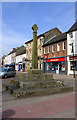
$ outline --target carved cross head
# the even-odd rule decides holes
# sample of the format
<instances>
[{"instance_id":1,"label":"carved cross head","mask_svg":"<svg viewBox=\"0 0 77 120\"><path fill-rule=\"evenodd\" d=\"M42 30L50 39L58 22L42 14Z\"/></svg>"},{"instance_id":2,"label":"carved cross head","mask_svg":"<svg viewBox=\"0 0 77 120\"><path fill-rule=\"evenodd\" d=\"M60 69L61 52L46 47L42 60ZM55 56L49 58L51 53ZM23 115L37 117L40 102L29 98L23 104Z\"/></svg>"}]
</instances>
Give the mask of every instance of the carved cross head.
<instances>
[{"instance_id":1,"label":"carved cross head","mask_svg":"<svg viewBox=\"0 0 77 120\"><path fill-rule=\"evenodd\" d=\"M37 32L38 28L38 27L35 23L32 27L33 32Z\"/></svg>"}]
</instances>

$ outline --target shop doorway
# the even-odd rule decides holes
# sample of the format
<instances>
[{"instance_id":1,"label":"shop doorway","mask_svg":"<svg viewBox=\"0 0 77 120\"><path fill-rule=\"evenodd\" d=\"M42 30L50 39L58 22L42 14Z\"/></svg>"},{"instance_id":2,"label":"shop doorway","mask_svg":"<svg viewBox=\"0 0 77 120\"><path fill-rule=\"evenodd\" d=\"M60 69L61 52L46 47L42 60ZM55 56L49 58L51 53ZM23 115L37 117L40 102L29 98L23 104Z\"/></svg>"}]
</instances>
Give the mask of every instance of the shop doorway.
<instances>
[{"instance_id":1,"label":"shop doorway","mask_svg":"<svg viewBox=\"0 0 77 120\"><path fill-rule=\"evenodd\" d=\"M46 67L45 67L45 64L44 64L44 68L46 68L46 72L48 72L48 73L56 73L56 74L59 74L59 73L65 73L66 70L66 67L65 67L65 62L51 62L51 63L49 62L49 63L46 63ZM45 70L45 69L44 70Z\"/></svg>"},{"instance_id":2,"label":"shop doorway","mask_svg":"<svg viewBox=\"0 0 77 120\"><path fill-rule=\"evenodd\" d=\"M23 67L22 71L25 72L25 63L23 63Z\"/></svg>"}]
</instances>

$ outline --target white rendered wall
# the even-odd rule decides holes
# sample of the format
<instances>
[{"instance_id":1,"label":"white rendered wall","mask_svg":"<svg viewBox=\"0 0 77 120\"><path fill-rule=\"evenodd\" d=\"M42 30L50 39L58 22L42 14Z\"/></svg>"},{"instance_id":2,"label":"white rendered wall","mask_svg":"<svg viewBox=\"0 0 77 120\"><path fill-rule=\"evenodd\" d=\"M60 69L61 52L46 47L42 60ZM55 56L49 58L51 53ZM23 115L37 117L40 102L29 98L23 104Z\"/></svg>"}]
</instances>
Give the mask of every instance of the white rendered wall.
<instances>
[{"instance_id":1,"label":"white rendered wall","mask_svg":"<svg viewBox=\"0 0 77 120\"><path fill-rule=\"evenodd\" d=\"M4 64L11 64L11 54L9 55L7 55L4 60Z\"/></svg>"},{"instance_id":2,"label":"white rendered wall","mask_svg":"<svg viewBox=\"0 0 77 120\"><path fill-rule=\"evenodd\" d=\"M22 62L24 57L26 58L26 54L24 54L16 56L16 63L21 62Z\"/></svg>"},{"instance_id":3,"label":"white rendered wall","mask_svg":"<svg viewBox=\"0 0 77 120\"><path fill-rule=\"evenodd\" d=\"M75 52L77 55L77 30L75 33Z\"/></svg>"},{"instance_id":4,"label":"white rendered wall","mask_svg":"<svg viewBox=\"0 0 77 120\"><path fill-rule=\"evenodd\" d=\"M71 44L73 43L74 53L75 54L77 54L77 31L73 31L73 38L70 38L69 32L67 35L67 56L71 55L72 57L73 53L71 52L72 48ZM70 64L69 57L67 57L68 69L67 74L70 75L68 74L73 74L73 70L70 70ZM77 70L76 73L77 75Z\"/></svg>"}]
</instances>

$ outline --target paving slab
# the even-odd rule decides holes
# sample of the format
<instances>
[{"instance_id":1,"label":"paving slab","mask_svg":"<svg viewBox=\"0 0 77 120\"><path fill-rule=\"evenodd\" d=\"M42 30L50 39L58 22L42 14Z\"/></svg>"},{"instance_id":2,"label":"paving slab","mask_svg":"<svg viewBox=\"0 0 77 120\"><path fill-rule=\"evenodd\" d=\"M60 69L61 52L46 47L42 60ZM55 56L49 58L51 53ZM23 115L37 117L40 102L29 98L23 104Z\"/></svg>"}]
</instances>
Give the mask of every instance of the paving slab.
<instances>
[{"instance_id":1,"label":"paving slab","mask_svg":"<svg viewBox=\"0 0 77 120\"><path fill-rule=\"evenodd\" d=\"M4 106L3 113L3 117L6 117L4 118L8 117L9 112L10 111L8 110L13 111L14 114L13 115L9 115L9 118L49 118L49 117L53 118L57 118L61 116L62 118L64 115L64 119L65 117L68 118L66 117L70 118L70 114L73 117L75 117L75 94L73 91L72 93L62 94L55 95L51 95L39 97L34 97L26 99L17 100L13 100L5 102L3 102ZM67 110L68 112L68 113L66 112Z\"/></svg>"},{"instance_id":2,"label":"paving slab","mask_svg":"<svg viewBox=\"0 0 77 120\"><path fill-rule=\"evenodd\" d=\"M61 93L53 95L49 95L34 97L20 99L16 99L12 96L6 91L3 90L2 100L3 102L2 101L3 107L3 118L7 118L5 117L12 118L75 118L75 98L76 94L75 90L74 92L65 93ZM75 79L72 78L74 77L69 76L69 79L68 77L64 75L64 78L63 75L59 76L54 74L54 78L57 79L61 79L65 81L67 85L68 84L75 86Z\"/></svg>"}]
</instances>

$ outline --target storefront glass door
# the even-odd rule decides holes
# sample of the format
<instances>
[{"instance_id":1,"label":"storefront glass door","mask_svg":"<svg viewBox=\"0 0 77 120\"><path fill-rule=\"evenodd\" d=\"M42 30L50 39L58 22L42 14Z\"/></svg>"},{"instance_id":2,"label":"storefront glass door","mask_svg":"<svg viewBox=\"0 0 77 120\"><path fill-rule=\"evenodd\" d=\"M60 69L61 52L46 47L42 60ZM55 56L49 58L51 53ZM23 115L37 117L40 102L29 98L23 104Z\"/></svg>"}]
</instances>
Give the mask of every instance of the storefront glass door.
<instances>
[{"instance_id":1,"label":"storefront glass door","mask_svg":"<svg viewBox=\"0 0 77 120\"><path fill-rule=\"evenodd\" d=\"M46 63L46 72L50 73L54 73L58 74L61 73L65 73L66 70L65 61L61 61L63 62L52 62Z\"/></svg>"}]
</instances>

